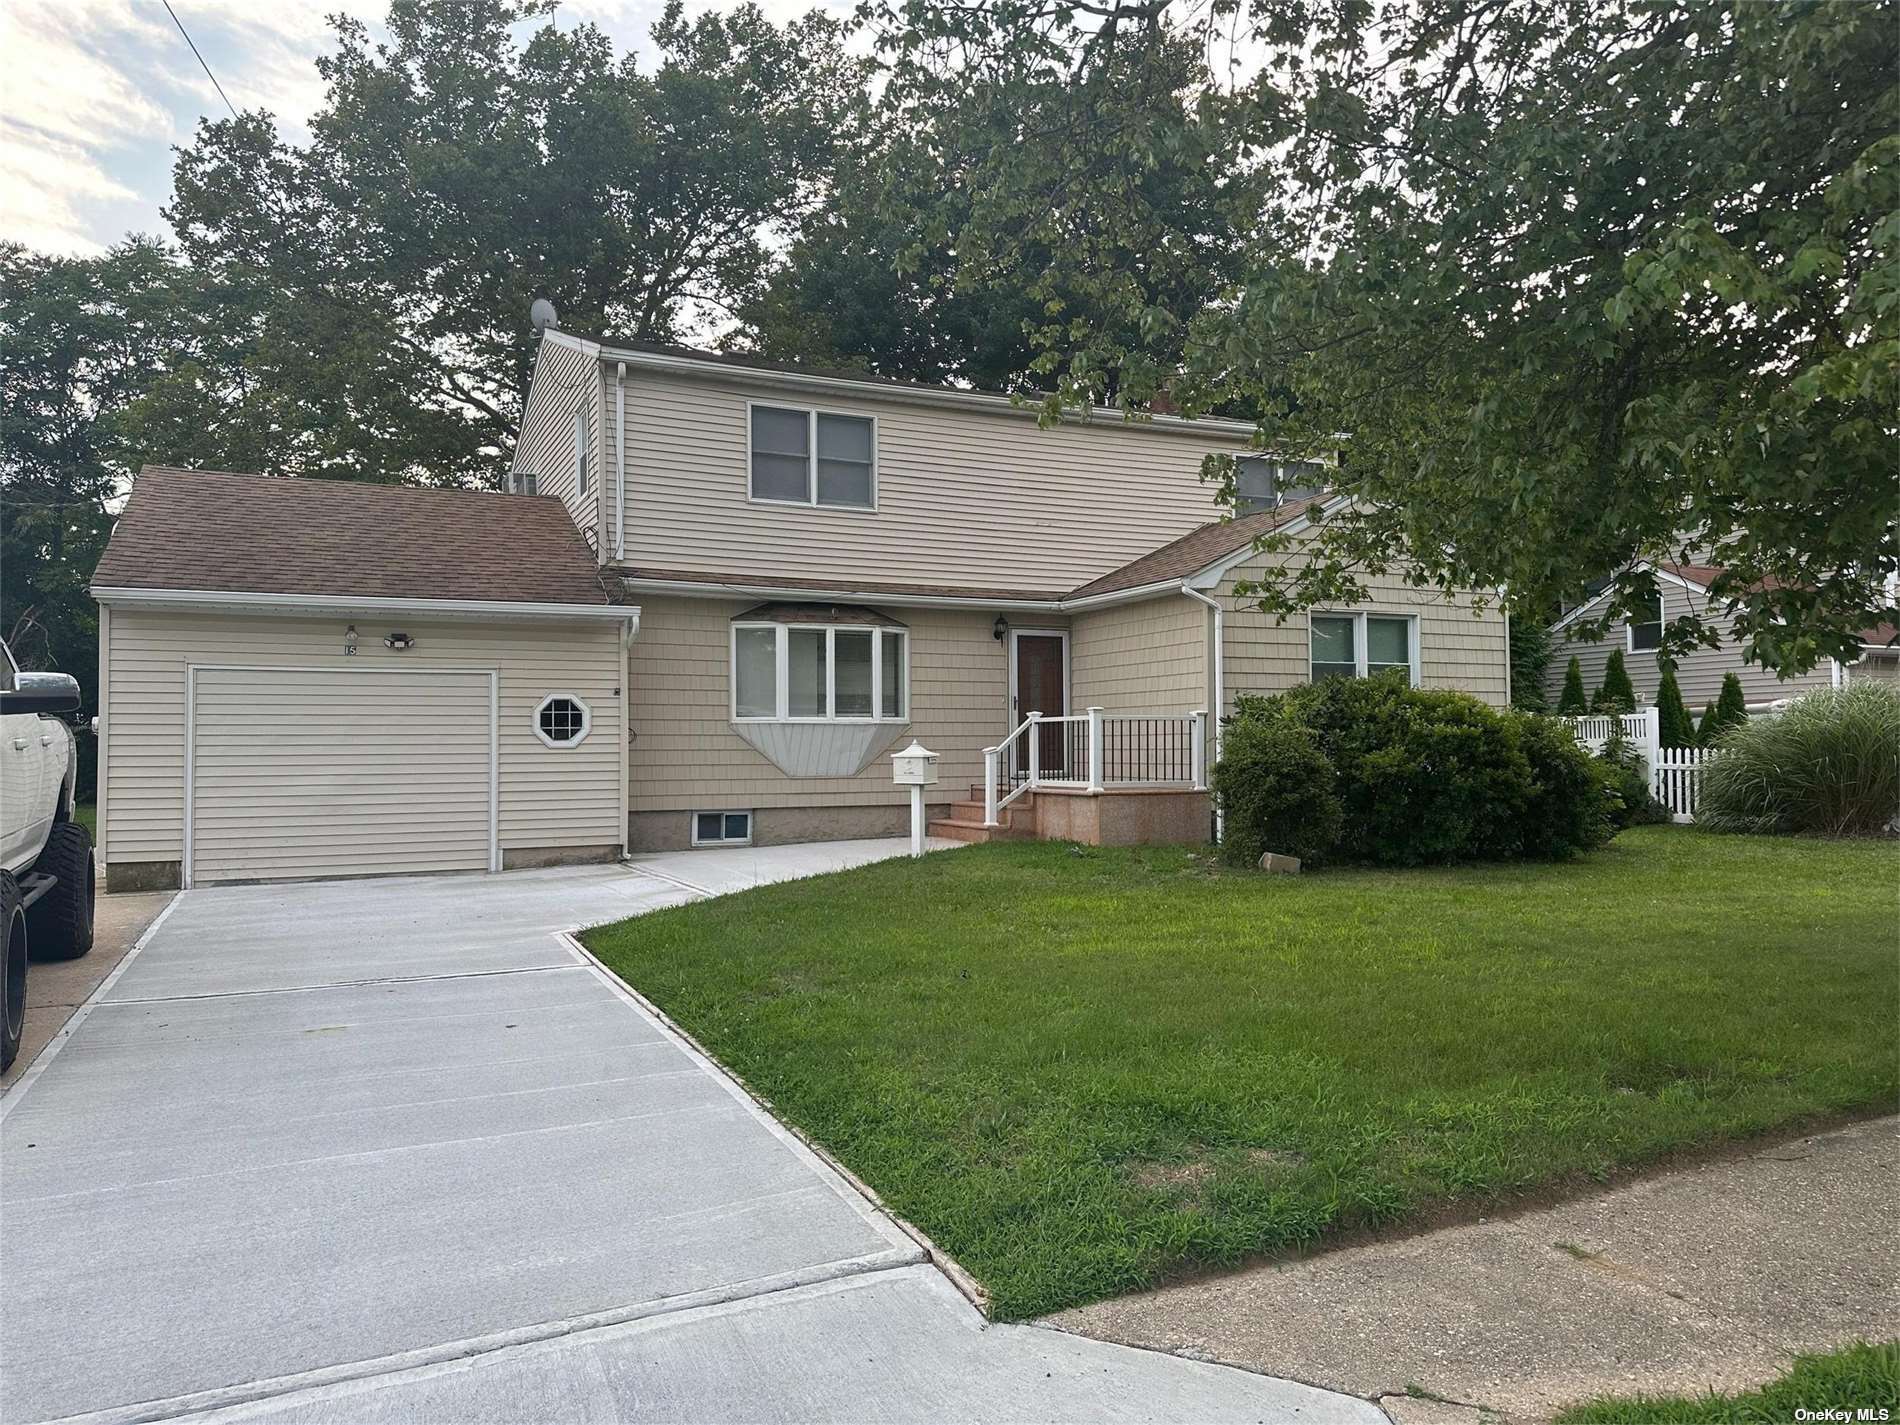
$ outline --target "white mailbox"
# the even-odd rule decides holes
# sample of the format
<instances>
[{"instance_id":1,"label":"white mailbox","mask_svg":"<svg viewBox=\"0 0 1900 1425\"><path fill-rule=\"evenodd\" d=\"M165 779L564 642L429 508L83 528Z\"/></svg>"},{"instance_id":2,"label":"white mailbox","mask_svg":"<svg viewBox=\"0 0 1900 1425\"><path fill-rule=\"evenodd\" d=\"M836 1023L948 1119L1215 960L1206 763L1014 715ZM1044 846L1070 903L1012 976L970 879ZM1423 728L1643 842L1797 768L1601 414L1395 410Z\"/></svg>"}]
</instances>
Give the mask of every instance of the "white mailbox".
<instances>
[{"instance_id":1,"label":"white mailbox","mask_svg":"<svg viewBox=\"0 0 1900 1425\"><path fill-rule=\"evenodd\" d=\"M894 767L894 781L896 785L927 786L936 785L939 779L938 765L940 756L924 747L914 739L911 745L893 755Z\"/></svg>"}]
</instances>

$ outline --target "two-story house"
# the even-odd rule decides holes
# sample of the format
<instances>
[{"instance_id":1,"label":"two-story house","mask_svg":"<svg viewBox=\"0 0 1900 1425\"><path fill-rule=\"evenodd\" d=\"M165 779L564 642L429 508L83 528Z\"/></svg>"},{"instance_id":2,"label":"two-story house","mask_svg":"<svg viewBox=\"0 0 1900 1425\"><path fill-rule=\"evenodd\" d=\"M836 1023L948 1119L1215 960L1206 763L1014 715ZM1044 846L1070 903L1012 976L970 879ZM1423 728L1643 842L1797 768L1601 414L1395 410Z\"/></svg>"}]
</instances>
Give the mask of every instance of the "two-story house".
<instances>
[{"instance_id":1,"label":"two-story house","mask_svg":"<svg viewBox=\"0 0 1900 1425\"><path fill-rule=\"evenodd\" d=\"M111 887L514 867L662 849L900 834L907 814L889 754L916 738L941 756L932 823L944 835L1043 834L1099 841L1206 838L1206 770L1235 694L1397 666L1418 683L1508 701L1507 629L1499 608L1375 579L1372 603L1275 621L1234 592L1264 561L1253 541L1272 527L1298 536L1323 493L1272 487L1278 471L1255 457L1245 468L1251 511L1227 520L1200 472L1210 451L1247 455L1247 425L1094 411L1047 427L1006 397L577 338L544 333L506 493L457 492L164 469L141 473L93 581L101 613L100 838Z\"/></svg>"}]
</instances>

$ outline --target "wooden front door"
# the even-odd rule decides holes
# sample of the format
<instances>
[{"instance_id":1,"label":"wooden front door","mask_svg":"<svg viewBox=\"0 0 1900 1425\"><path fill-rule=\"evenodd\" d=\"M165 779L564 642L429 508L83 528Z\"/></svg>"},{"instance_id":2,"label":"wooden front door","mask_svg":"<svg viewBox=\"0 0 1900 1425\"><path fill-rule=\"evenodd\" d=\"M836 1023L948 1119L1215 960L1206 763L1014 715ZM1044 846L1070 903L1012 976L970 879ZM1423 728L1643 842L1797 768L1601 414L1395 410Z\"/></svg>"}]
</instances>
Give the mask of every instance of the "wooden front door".
<instances>
[{"instance_id":1,"label":"wooden front door","mask_svg":"<svg viewBox=\"0 0 1900 1425\"><path fill-rule=\"evenodd\" d=\"M1060 634L1016 633L1015 638L1015 718L1018 723L1034 711L1048 717L1061 717L1067 714L1066 639ZM1065 723L1039 729L1040 747L1039 765L1044 774L1063 775L1066 764ZM1025 754L1015 771L1027 775Z\"/></svg>"}]
</instances>

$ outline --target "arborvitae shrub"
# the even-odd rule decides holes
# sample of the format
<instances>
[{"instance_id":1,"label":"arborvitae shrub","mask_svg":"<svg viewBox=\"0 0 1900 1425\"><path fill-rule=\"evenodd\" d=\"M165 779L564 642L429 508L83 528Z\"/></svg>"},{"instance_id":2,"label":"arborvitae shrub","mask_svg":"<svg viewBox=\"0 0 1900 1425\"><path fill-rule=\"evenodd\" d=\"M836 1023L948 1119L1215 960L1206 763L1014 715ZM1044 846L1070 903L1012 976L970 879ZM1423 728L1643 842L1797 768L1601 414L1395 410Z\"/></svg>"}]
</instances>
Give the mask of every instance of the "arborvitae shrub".
<instances>
[{"instance_id":1,"label":"arborvitae shrub","mask_svg":"<svg viewBox=\"0 0 1900 1425\"><path fill-rule=\"evenodd\" d=\"M1583 716L1588 710L1578 657L1573 656L1569 659L1562 689L1555 712L1561 716Z\"/></svg>"}]
</instances>

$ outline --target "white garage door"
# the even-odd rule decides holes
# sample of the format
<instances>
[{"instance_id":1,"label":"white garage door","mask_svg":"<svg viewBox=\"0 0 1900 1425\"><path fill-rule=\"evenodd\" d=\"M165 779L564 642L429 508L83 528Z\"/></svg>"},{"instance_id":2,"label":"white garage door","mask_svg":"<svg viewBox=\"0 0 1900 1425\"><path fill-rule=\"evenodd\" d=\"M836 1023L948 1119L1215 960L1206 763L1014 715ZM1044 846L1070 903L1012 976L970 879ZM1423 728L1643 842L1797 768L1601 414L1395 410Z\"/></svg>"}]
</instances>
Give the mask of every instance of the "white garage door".
<instances>
[{"instance_id":1,"label":"white garage door","mask_svg":"<svg viewBox=\"0 0 1900 1425\"><path fill-rule=\"evenodd\" d=\"M198 667L192 671L187 867L190 883L436 871L491 869L494 823L492 674L473 672Z\"/></svg>"}]
</instances>

